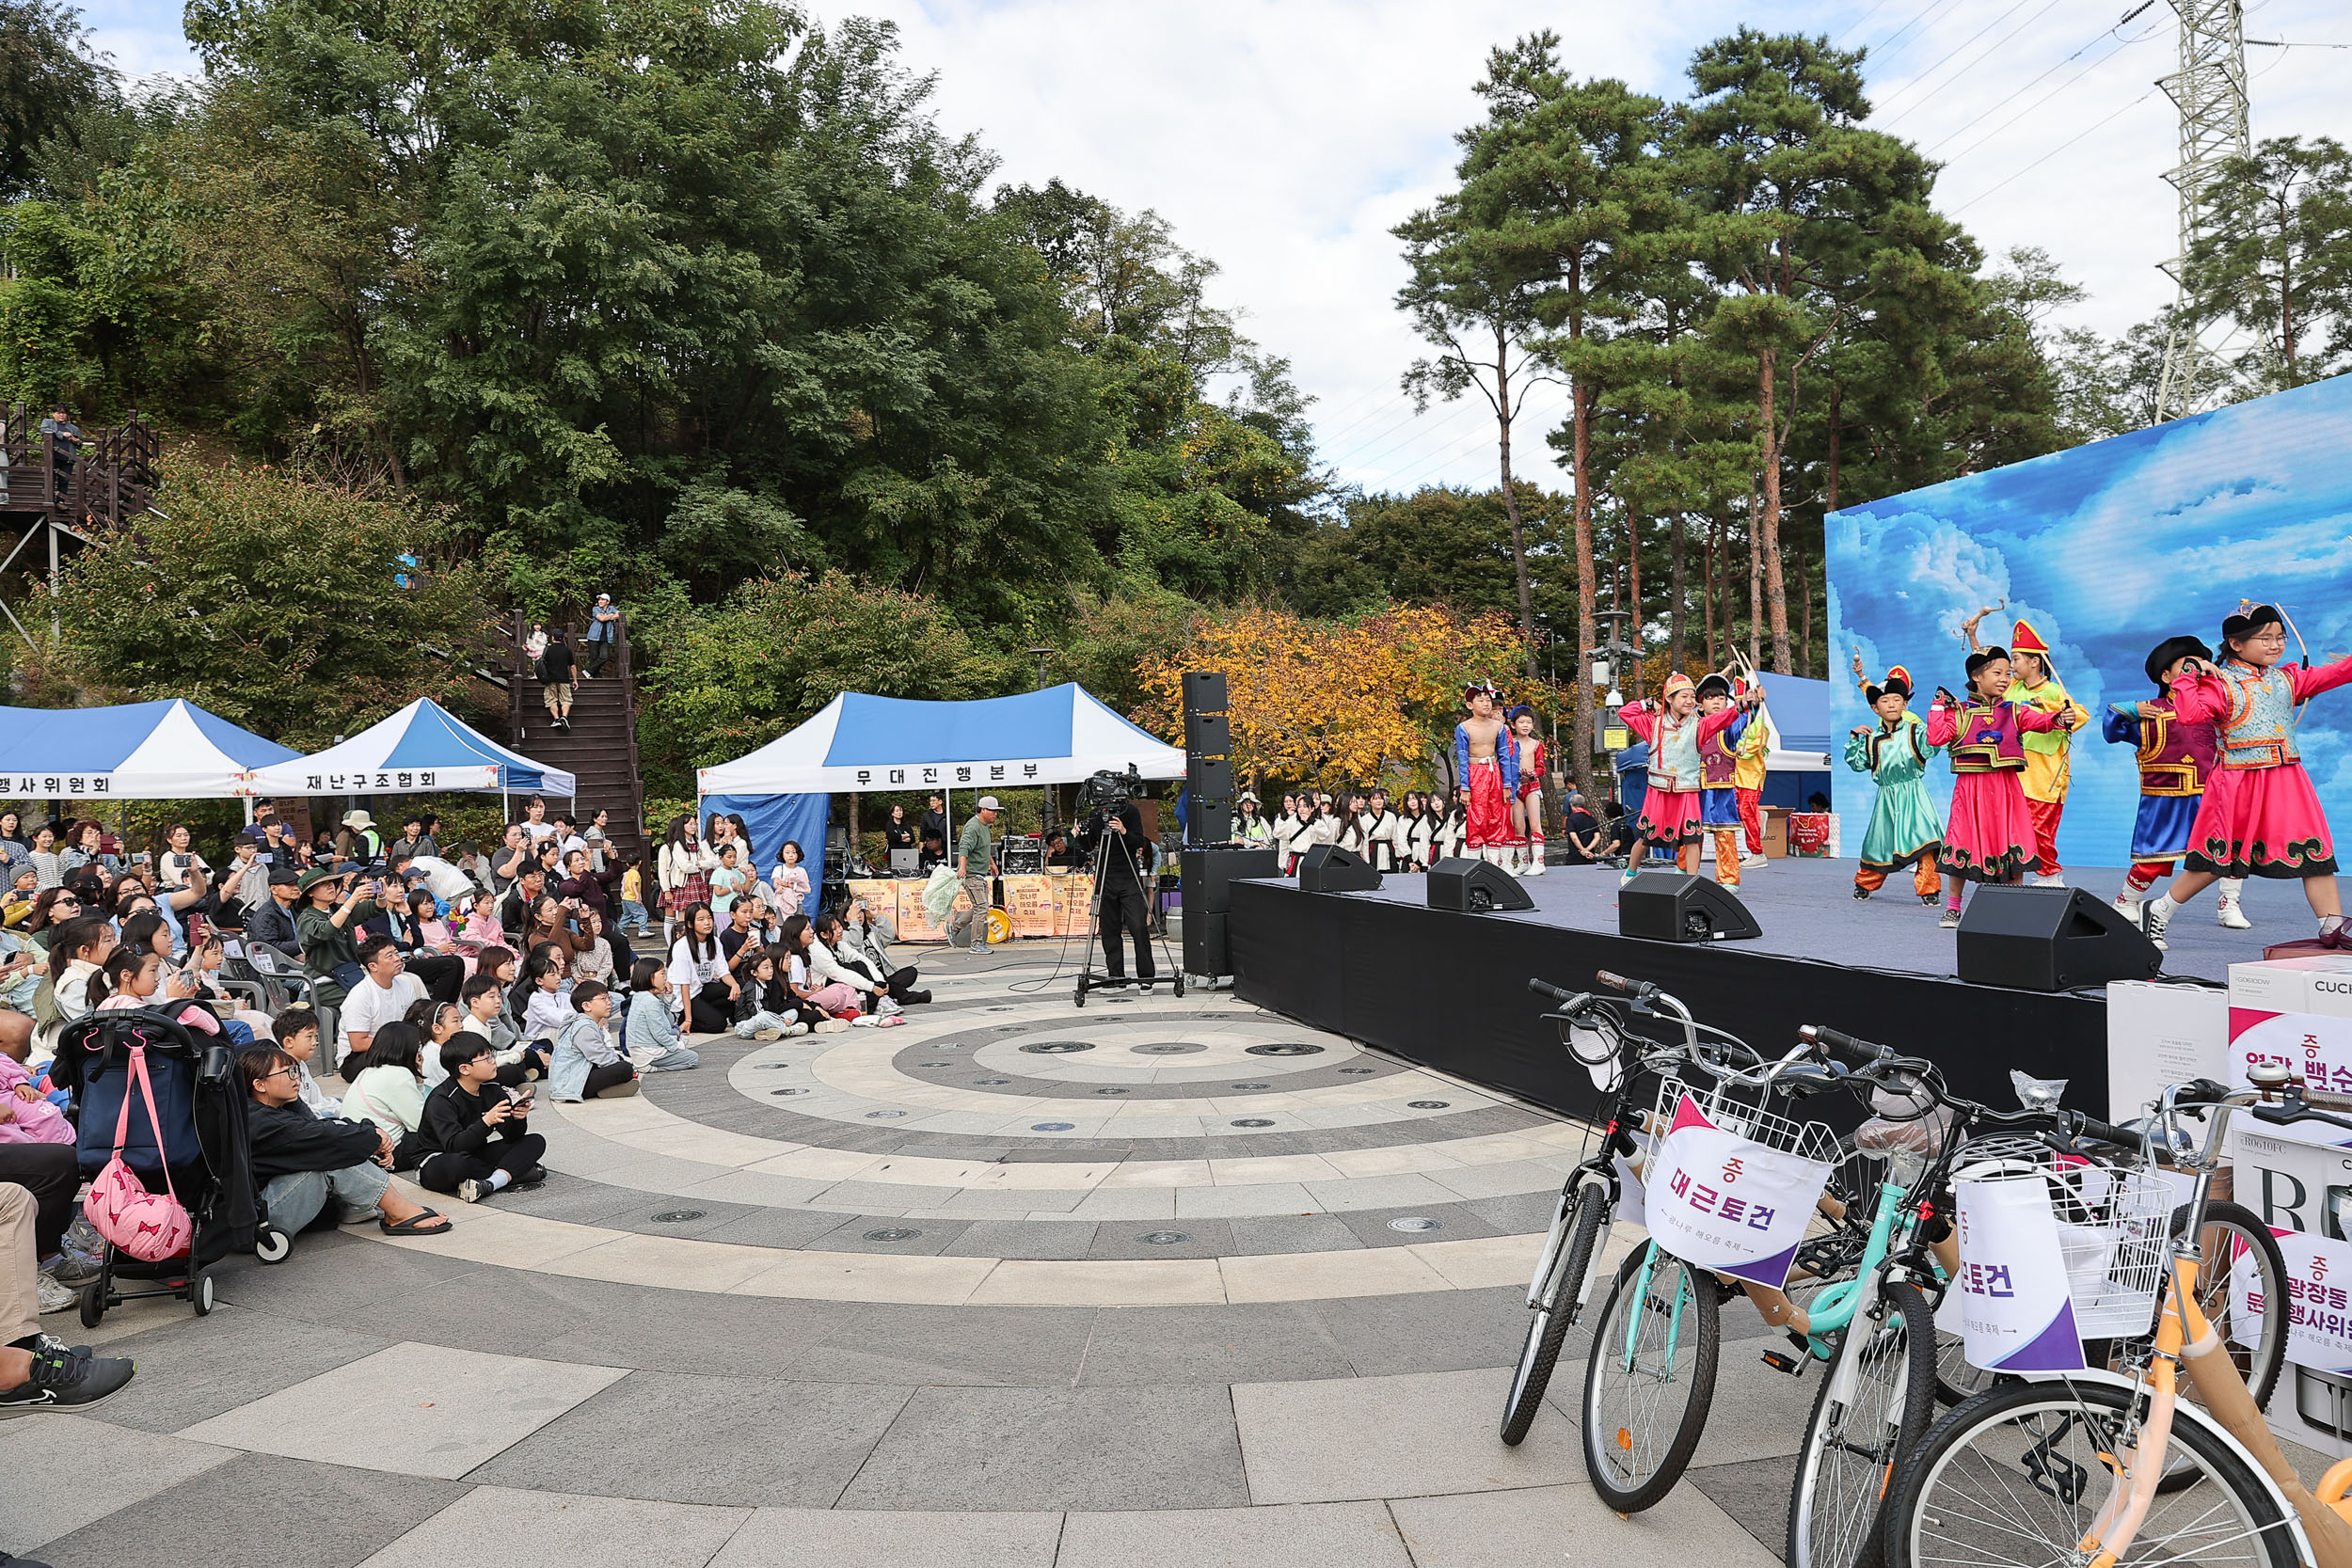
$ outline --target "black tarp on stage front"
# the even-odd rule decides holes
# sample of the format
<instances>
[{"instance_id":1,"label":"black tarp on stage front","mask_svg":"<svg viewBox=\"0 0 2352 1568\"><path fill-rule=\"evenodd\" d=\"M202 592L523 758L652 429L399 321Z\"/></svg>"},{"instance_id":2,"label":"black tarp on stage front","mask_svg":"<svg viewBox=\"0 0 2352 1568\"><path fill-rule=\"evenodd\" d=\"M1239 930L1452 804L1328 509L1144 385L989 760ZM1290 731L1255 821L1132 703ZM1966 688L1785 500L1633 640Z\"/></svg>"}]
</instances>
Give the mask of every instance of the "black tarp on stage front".
<instances>
[{"instance_id":1,"label":"black tarp on stage front","mask_svg":"<svg viewBox=\"0 0 2352 1568\"><path fill-rule=\"evenodd\" d=\"M1426 909L1423 877L1392 876L1373 895L1307 895L1291 879L1233 882L1229 925L1234 990L1242 999L1390 1053L1576 1115L1589 1110L1596 1097L1586 1074L1566 1053L1524 982L1532 974L1573 990L1589 989L1599 968L1654 982L1689 1004L1699 1021L1731 1031L1769 1053L1787 1050L1803 1022L1825 1023L1937 1061L1958 1093L1999 1106L2013 1103L2009 1069L2071 1082L2066 1103L2098 1115L2106 1113L2106 1004L2100 992L2045 994L1963 984L1952 973L1955 936L1911 895L1905 875L1867 903L1851 898L1852 863L1780 861L1750 876L1741 896L1765 930L1761 941L1681 945L1616 936L1615 872L1563 866L1527 883L1536 911L1470 915ZM2228 958L2258 958L2263 941L2301 934L2296 910L2253 908L2256 921L2272 934L2209 932L2209 904L2176 918L2168 970L2219 978ZM2077 880L2096 890L2106 873L2086 871Z\"/></svg>"}]
</instances>

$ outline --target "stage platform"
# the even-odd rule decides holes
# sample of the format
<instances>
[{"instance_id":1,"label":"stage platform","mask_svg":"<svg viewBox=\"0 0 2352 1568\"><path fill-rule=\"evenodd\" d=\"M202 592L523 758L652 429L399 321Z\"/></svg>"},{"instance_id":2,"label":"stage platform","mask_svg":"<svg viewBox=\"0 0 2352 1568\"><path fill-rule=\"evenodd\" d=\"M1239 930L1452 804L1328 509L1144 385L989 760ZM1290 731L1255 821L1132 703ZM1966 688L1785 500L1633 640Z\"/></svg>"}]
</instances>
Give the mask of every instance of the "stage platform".
<instances>
[{"instance_id":1,"label":"stage platform","mask_svg":"<svg viewBox=\"0 0 2352 1568\"><path fill-rule=\"evenodd\" d=\"M1963 984L1955 974L1955 938L1899 877L1867 902L1851 898L1852 861L1787 859L1748 873L1739 894L1764 931L1759 940L1707 944L1657 943L1616 935L1619 874L1602 867L1557 867L1523 883L1537 906L1530 911L1469 915L1426 909L1422 876L1392 876L1374 894L1306 895L1290 879L1233 883L1229 927L1236 993L1290 1017L1573 1114L1590 1109L1595 1094L1582 1069L1566 1056L1524 984L1529 975L1584 990L1598 968L1655 981L1691 1005L1700 1021L1731 1030L1764 1051L1786 1050L1801 1022L1825 1023L1938 1060L1959 1092L1999 1105L2011 1103L2008 1069L2071 1081L2067 1102L2102 1116L2106 1108L2106 1004L2099 990L2052 995ZM2298 884L2256 879L2246 890L2252 931L2219 928L2210 891L2173 919L2167 975L2220 983L2229 963L2259 958L2264 944L2310 935L2311 919ZM2068 879L2105 899L2121 885L2121 869L2070 868Z\"/></svg>"}]
</instances>

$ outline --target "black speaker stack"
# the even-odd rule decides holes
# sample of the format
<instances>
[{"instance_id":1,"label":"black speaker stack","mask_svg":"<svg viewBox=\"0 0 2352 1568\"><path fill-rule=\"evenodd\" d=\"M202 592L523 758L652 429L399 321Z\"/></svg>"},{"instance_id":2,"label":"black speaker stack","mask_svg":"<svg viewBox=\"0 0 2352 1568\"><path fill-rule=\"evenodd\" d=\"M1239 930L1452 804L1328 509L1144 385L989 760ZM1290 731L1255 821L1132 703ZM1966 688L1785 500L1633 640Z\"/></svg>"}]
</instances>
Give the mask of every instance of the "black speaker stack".
<instances>
[{"instance_id":1,"label":"black speaker stack","mask_svg":"<svg viewBox=\"0 0 2352 1568\"><path fill-rule=\"evenodd\" d=\"M2078 888L2038 888L2010 885L1985 885L1974 890L1957 934L1957 972L1963 982L2052 993L2118 980L2151 980L2160 975L2163 956L2137 926L2108 904Z\"/></svg>"},{"instance_id":2,"label":"black speaker stack","mask_svg":"<svg viewBox=\"0 0 2352 1568\"><path fill-rule=\"evenodd\" d=\"M1269 848L1246 848L1231 845L1234 795L1226 678L1221 672L1191 671L1182 676L1186 758L1186 842L1178 855L1182 893L1184 973L1215 978L1232 974L1227 925L1230 883L1236 879L1278 876L1280 870L1276 852Z\"/></svg>"}]
</instances>

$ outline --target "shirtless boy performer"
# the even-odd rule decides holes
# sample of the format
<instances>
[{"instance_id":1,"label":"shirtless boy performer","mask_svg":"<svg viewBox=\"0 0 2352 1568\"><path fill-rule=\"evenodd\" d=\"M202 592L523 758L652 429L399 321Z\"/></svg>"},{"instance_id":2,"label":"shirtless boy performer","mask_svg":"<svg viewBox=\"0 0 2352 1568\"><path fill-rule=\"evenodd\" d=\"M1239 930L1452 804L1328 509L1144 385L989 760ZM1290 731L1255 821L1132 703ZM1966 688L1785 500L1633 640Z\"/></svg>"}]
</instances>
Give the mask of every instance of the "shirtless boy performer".
<instances>
[{"instance_id":1,"label":"shirtless boy performer","mask_svg":"<svg viewBox=\"0 0 2352 1568\"><path fill-rule=\"evenodd\" d=\"M1518 794L1518 747L1505 743L1506 729L1499 711L1498 692L1489 681L1467 684L1463 694L1470 715L1457 725L1454 742L1455 777L1470 792L1465 838L1469 854L1502 865L1514 841L1511 803Z\"/></svg>"},{"instance_id":2,"label":"shirtless boy performer","mask_svg":"<svg viewBox=\"0 0 2352 1568\"><path fill-rule=\"evenodd\" d=\"M1536 733L1537 723L1534 709L1523 704L1513 707L1509 715L1512 745L1516 749L1518 777L1513 806L1515 830L1525 844L1524 876L1538 876L1544 872L1547 843L1543 818L1542 782L1546 766L1545 744Z\"/></svg>"}]
</instances>

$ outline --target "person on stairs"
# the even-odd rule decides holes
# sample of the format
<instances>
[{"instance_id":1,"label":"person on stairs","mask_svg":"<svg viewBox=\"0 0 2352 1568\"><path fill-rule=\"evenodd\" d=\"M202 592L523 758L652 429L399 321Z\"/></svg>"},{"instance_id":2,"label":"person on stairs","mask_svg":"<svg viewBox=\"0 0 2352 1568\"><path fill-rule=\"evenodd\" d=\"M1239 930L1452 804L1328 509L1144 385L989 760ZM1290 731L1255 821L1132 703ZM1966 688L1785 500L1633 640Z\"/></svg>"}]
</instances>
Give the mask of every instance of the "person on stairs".
<instances>
[{"instance_id":1,"label":"person on stairs","mask_svg":"<svg viewBox=\"0 0 2352 1568\"><path fill-rule=\"evenodd\" d=\"M575 657L566 641L564 632L559 628L552 636L545 651L538 657L536 674L542 685L542 695L554 728L564 731L571 729L569 716L573 701L573 683L576 668Z\"/></svg>"}]
</instances>

